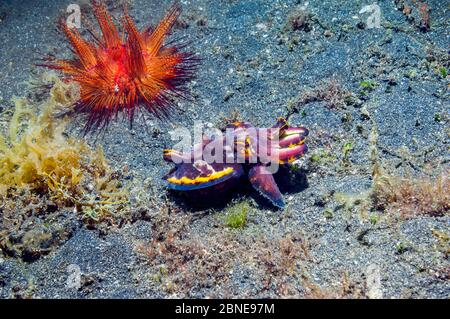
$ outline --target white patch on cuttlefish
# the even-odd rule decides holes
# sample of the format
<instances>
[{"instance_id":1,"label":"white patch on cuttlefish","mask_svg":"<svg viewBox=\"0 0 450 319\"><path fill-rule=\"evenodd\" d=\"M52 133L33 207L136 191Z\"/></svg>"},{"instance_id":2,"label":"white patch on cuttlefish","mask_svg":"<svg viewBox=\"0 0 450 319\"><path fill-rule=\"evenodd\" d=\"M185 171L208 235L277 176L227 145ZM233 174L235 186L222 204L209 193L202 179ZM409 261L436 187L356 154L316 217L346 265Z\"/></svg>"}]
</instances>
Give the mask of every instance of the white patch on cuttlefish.
<instances>
[{"instance_id":1,"label":"white patch on cuttlefish","mask_svg":"<svg viewBox=\"0 0 450 319\"><path fill-rule=\"evenodd\" d=\"M203 160L196 160L193 164L194 168L198 170L202 175L209 175L216 172L212 166L205 161Z\"/></svg>"}]
</instances>

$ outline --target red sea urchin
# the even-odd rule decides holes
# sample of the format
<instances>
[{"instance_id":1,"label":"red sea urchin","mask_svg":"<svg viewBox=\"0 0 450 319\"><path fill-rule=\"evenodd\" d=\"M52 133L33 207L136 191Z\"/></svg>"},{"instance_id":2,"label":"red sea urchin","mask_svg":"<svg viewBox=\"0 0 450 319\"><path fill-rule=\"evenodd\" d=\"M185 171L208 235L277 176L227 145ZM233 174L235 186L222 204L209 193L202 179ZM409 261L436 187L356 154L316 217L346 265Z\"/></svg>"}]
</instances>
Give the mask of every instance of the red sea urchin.
<instances>
[{"instance_id":1,"label":"red sea urchin","mask_svg":"<svg viewBox=\"0 0 450 319\"><path fill-rule=\"evenodd\" d=\"M65 21L61 21L60 26L72 46L75 56L72 60L51 59L44 66L61 71L66 75L65 80L77 82L80 86L80 99L74 106L74 113L87 114L86 132L99 128L105 128L112 118L117 116L121 111L126 114L132 124L134 115L141 105L151 114L160 119L169 117L169 111L174 107L172 97L186 97L183 93L183 85L192 78L198 60L192 53L180 52L180 47L164 45L164 40L181 13L181 9L178 3L173 4L164 18L155 28L148 27L139 31L125 8L122 20L124 32L121 36L106 8L103 3L91 0L93 12L101 30L102 36L96 36L91 32L94 39L92 43L83 39L77 29L69 27Z\"/></svg>"}]
</instances>

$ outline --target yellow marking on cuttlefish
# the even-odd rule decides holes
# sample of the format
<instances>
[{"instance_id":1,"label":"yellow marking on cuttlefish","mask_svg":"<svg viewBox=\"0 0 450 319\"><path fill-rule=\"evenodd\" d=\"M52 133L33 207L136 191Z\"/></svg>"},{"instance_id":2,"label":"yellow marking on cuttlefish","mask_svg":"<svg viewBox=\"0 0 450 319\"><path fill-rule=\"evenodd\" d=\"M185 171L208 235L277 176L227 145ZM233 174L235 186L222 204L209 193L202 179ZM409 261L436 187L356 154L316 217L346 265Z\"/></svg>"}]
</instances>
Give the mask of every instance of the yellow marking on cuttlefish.
<instances>
[{"instance_id":1,"label":"yellow marking on cuttlefish","mask_svg":"<svg viewBox=\"0 0 450 319\"><path fill-rule=\"evenodd\" d=\"M289 124L287 120L283 117L279 117L277 120L278 122L282 121L283 123L283 125L279 128L281 129L287 126L289 126Z\"/></svg>"},{"instance_id":2,"label":"yellow marking on cuttlefish","mask_svg":"<svg viewBox=\"0 0 450 319\"><path fill-rule=\"evenodd\" d=\"M286 161L282 160L279 160L279 164L282 165L286 164L290 164L296 161L297 159L296 157L292 156Z\"/></svg>"},{"instance_id":3,"label":"yellow marking on cuttlefish","mask_svg":"<svg viewBox=\"0 0 450 319\"><path fill-rule=\"evenodd\" d=\"M233 172L235 170L231 167L229 167L221 171L215 172L214 172L206 176L200 176L193 179L184 176L179 179L175 177L171 177L166 180L169 182L175 184L196 184L203 183L215 180L227 175Z\"/></svg>"},{"instance_id":4,"label":"yellow marking on cuttlefish","mask_svg":"<svg viewBox=\"0 0 450 319\"><path fill-rule=\"evenodd\" d=\"M297 143L292 143L287 147L290 148L294 148L298 146L300 146L305 143L305 140L307 139L305 139L300 141Z\"/></svg>"},{"instance_id":5,"label":"yellow marking on cuttlefish","mask_svg":"<svg viewBox=\"0 0 450 319\"><path fill-rule=\"evenodd\" d=\"M173 153L178 154L183 154L180 152L175 150L169 149L165 149L163 152L163 154L169 154Z\"/></svg>"},{"instance_id":6,"label":"yellow marking on cuttlefish","mask_svg":"<svg viewBox=\"0 0 450 319\"><path fill-rule=\"evenodd\" d=\"M244 148L241 152L241 154L247 157L249 157L253 154L251 150L248 148Z\"/></svg>"}]
</instances>

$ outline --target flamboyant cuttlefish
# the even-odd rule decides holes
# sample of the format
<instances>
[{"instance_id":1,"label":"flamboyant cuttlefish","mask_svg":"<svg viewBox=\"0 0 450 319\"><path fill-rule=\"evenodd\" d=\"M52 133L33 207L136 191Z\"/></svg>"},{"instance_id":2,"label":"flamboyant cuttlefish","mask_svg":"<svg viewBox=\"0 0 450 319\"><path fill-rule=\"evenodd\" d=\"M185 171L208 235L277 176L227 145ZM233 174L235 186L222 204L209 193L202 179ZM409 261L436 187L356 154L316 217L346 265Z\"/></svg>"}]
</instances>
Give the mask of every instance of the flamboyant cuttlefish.
<instances>
[{"instance_id":1,"label":"flamboyant cuttlefish","mask_svg":"<svg viewBox=\"0 0 450 319\"><path fill-rule=\"evenodd\" d=\"M247 173L251 185L261 194L272 202L277 207L284 208L285 204L282 196L273 176L279 166L292 163L304 156L307 151L305 140L309 132L305 127L290 127L285 119L281 119L271 128L255 128L250 122L235 122L229 125L219 134L211 136L203 135L202 141L187 151L183 152L175 150L164 150L163 156L165 160L177 164L164 178L169 188L178 191L200 191L204 194L210 192L220 192L228 188L237 182L241 176Z\"/></svg>"}]
</instances>

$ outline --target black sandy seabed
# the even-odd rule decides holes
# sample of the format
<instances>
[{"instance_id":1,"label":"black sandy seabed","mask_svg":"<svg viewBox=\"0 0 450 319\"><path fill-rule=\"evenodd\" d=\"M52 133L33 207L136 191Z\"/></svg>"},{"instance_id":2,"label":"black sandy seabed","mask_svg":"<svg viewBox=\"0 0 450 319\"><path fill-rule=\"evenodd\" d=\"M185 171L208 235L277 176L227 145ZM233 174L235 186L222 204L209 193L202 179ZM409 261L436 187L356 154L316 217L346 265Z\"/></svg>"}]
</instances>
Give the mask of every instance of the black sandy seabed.
<instances>
[{"instance_id":1,"label":"black sandy seabed","mask_svg":"<svg viewBox=\"0 0 450 319\"><path fill-rule=\"evenodd\" d=\"M448 180L449 126L449 1L378 1L381 11L381 27L369 29L366 24L367 14L358 12L371 1L220 0L181 0L183 13L171 37L186 37L189 50L198 54L202 60L197 76L187 87L193 101L178 101L181 111L170 125L149 119L145 125L137 121L132 129L120 121L112 123L107 132L96 137L80 135L83 119L72 119L67 134L87 141L92 146L101 145L112 167L122 172L123 183L132 185L128 215L96 223L88 220L70 207L52 208L50 222L46 212L17 212L21 224L10 239L22 244L35 227L49 234L44 242L35 243L33 254L11 254L3 248L0 252L0 298L120 298L213 297L284 298L288 297L325 298L450 298L448 257L450 232L448 201L439 212L418 209L427 203L394 202L377 206L374 191L374 165L379 165L389 178L433 185L438 175ZM193 208L180 197L167 192L161 179L170 167L162 160L162 149L172 147L169 131L176 127L192 127L196 120L215 126L236 113L243 119L263 128L272 125L278 117L291 114L290 122L310 129L309 150L301 168L288 172L288 178L277 177L288 207L278 211L244 183L229 202L212 208ZM55 29L57 19L73 1L37 0L2 0L0 5L0 104L3 130L13 107L12 96L36 97L24 83L48 70L34 66L40 53L51 53L61 57L71 57L66 40ZM159 21L172 1L131 0L130 13L140 26ZM244 227L233 228L226 215L241 209L248 211ZM121 15L121 7L115 1L106 1L116 18ZM80 272L80 286L71 284L78 268ZM88 10L87 1L80 1L83 10Z\"/></svg>"}]
</instances>

